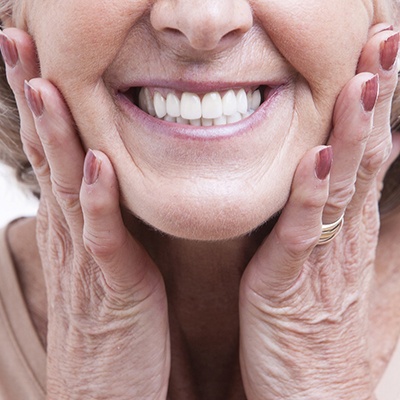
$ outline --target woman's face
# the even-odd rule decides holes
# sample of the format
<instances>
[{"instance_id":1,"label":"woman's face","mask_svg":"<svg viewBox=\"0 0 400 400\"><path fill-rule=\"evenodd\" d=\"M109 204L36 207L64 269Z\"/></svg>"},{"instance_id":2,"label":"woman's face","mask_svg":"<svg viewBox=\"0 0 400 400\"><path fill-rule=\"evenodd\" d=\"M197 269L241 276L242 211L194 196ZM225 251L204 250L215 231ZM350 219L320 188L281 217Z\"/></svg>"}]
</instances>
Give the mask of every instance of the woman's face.
<instances>
[{"instance_id":1,"label":"woman's face","mask_svg":"<svg viewBox=\"0 0 400 400\"><path fill-rule=\"evenodd\" d=\"M241 235L257 227L282 208L287 198L295 169L305 150L325 142L329 134L333 107L339 91L354 74L360 52L374 18L374 0L119 0L36 0L27 2L27 25L36 42L43 76L52 80L62 92L70 108L85 146L103 151L110 157L118 177L124 206L149 224L162 231L181 237L197 239L221 239ZM198 127L178 119L179 123L166 121L150 115L155 105L160 116L164 113L160 95L167 99L169 114L198 120L199 114L205 118L204 124L223 124ZM255 112L235 123L223 115L232 113L235 107L254 108ZM246 106L232 96L240 97L244 90L256 104ZM262 106L257 105L257 87L262 95ZM148 97L139 109L138 97ZM195 105L204 99L202 109ZM220 103L224 103L221 115Z\"/></svg>"}]
</instances>

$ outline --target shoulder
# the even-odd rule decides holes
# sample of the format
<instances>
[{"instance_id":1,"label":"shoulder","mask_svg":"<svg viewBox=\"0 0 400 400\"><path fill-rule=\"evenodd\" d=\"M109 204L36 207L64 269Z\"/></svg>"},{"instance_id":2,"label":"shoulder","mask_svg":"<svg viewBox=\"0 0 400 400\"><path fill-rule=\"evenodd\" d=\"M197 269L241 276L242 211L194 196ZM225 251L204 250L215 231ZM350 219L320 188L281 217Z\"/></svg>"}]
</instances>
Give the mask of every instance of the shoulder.
<instances>
[{"instance_id":1,"label":"shoulder","mask_svg":"<svg viewBox=\"0 0 400 400\"><path fill-rule=\"evenodd\" d=\"M400 337L400 309L398 305L400 301L400 248L398 239L400 235L400 211L383 218L381 222L380 236L377 250L374 280L372 284L370 299L370 323L371 328L370 337L373 374L376 382L380 379L392 357L395 349Z\"/></svg>"},{"instance_id":2,"label":"shoulder","mask_svg":"<svg viewBox=\"0 0 400 400\"><path fill-rule=\"evenodd\" d=\"M46 355L43 345L40 341L32 313L29 308L26 293L22 292L21 277L26 280L19 265L17 266L16 260L28 260L29 255L33 258L31 265L35 266L35 254L29 251L31 245L27 240L33 240L28 233L27 226L33 222L17 220L0 230L0 355L0 398L15 399L29 398L41 400L45 398L45 385Z\"/></svg>"},{"instance_id":3,"label":"shoulder","mask_svg":"<svg viewBox=\"0 0 400 400\"><path fill-rule=\"evenodd\" d=\"M9 250L19 285L19 288L22 294L27 308L33 323L43 345L46 346L47 316L47 300L45 282L39 253L36 240L36 218L24 218L15 221L8 226L7 233L7 241Z\"/></svg>"}]
</instances>

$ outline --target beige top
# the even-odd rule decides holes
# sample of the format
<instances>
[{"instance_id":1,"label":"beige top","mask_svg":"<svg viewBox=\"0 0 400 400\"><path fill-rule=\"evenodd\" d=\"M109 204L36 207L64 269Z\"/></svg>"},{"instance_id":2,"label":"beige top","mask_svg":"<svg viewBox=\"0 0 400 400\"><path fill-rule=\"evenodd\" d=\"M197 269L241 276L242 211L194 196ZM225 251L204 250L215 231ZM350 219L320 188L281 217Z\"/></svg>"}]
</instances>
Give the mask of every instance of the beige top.
<instances>
[{"instance_id":1,"label":"beige top","mask_svg":"<svg viewBox=\"0 0 400 400\"><path fill-rule=\"evenodd\" d=\"M400 340L399 340L396 348L394 353L384 374L375 391L376 396L377 400L400 400Z\"/></svg>"},{"instance_id":2,"label":"beige top","mask_svg":"<svg viewBox=\"0 0 400 400\"><path fill-rule=\"evenodd\" d=\"M1 229L0 234L0 253L1 257L0 272L0 400L45 400L46 374L46 354L30 318L18 281L13 262L6 240L6 229Z\"/></svg>"},{"instance_id":3,"label":"beige top","mask_svg":"<svg viewBox=\"0 0 400 400\"><path fill-rule=\"evenodd\" d=\"M44 400L46 383L46 354L32 323L19 285L11 255L7 244L6 229L0 230L0 253L1 257L0 276L0 400ZM376 390L377 400L400 400L400 340L386 371Z\"/></svg>"}]
</instances>

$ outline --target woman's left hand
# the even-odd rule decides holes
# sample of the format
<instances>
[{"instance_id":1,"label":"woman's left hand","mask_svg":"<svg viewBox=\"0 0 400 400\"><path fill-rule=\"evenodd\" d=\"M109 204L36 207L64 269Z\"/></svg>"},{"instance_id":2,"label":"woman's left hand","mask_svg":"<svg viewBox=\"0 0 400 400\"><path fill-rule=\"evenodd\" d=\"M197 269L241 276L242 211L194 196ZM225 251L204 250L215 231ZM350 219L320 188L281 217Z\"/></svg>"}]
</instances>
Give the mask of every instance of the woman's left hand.
<instances>
[{"instance_id":1,"label":"woman's left hand","mask_svg":"<svg viewBox=\"0 0 400 400\"><path fill-rule=\"evenodd\" d=\"M360 59L357 74L344 88L338 98L334 111L332 132L328 143L330 147L320 146L309 151L302 159L295 173L290 196L273 230L254 256L243 275L240 294L240 316L241 336L240 351L242 376L248 400L285 399L346 399L373 400L373 392L368 344L369 293L375 262L375 250L378 242L379 224L378 206L380 187L378 173L388 156L391 148L390 115L392 97L397 81L397 64L392 65L397 52L399 36L381 24L373 27ZM332 242L317 246L321 233L321 221L328 224L338 220L344 212L344 228ZM332 155L333 150L334 160L331 169Z\"/></svg>"}]
</instances>

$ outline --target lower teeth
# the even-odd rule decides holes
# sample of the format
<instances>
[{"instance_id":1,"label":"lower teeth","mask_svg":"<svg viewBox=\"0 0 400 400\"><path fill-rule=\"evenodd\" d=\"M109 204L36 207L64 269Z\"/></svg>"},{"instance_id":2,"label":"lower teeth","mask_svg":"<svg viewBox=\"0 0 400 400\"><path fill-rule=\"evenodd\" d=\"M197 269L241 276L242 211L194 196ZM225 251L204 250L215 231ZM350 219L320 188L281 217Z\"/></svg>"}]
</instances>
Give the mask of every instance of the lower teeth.
<instances>
[{"instance_id":1,"label":"lower teeth","mask_svg":"<svg viewBox=\"0 0 400 400\"><path fill-rule=\"evenodd\" d=\"M172 117L167 114L162 119L167 122L177 123L182 125L201 126L205 127L226 125L241 121L243 119L248 117L254 113L254 110L249 110L246 114L236 113L231 116L222 116L218 118L212 119L203 118L190 120L184 119L180 117ZM156 118L161 119L156 116Z\"/></svg>"}]
</instances>

